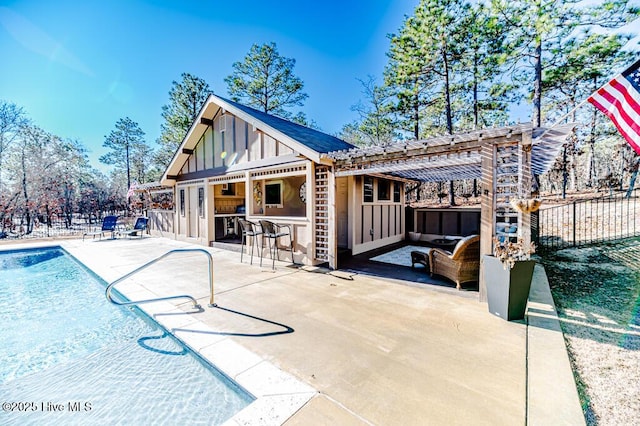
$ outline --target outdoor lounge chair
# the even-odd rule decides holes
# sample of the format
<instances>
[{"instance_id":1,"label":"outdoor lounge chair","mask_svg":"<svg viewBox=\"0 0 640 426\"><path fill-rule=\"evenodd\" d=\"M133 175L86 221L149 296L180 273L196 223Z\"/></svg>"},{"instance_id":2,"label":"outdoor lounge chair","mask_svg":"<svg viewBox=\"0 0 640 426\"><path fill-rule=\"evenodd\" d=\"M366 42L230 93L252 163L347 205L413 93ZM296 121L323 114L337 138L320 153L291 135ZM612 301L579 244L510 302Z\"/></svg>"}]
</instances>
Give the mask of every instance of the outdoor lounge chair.
<instances>
[{"instance_id":1,"label":"outdoor lounge chair","mask_svg":"<svg viewBox=\"0 0 640 426\"><path fill-rule=\"evenodd\" d=\"M452 280L456 283L456 288L461 290L461 284L467 282L477 282L479 277L480 253L480 237L477 235L471 235L460 240L455 247L452 254L442 249L436 248L431 249L429 256L429 260L431 271L431 275L440 275Z\"/></svg>"},{"instance_id":2,"label":"outdoor lounge chair","mask_svg":"<svg viewBox=\"0 0 640 426\"><path fill-rule=\"evenodd\" d=\"M113 215L111 216L105 216L103 220L102 226L100 230L96 230L89 232L83 234L83 242L85 237L85 236L89 235L93 237L100 236L100 240L105 232L112 232L112 238L115 238L116 227L118 219L118 216Z\"/></svg>"},{"instance_id":3,"label":"outdoor lounge chair","mask_svg":"<svg viewBox=\"0 0 640 426\"><path fill-rule=\"evenodd\" d=\"M118 231L118 235L127 236L129 237L139 235L141 239L146 228L147 230L148 218L146 217L138 217L133 228L129 230Z\"/></svg>"}]
</instances>

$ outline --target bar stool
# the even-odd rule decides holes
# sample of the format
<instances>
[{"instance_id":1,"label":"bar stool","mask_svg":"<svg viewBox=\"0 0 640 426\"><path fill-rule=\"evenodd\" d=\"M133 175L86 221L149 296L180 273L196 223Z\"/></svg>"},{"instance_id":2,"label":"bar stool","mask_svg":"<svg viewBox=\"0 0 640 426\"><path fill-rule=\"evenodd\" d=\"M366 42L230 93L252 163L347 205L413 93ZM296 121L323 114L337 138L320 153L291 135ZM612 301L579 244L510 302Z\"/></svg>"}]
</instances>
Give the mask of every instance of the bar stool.
<instances>
[{"instance_id":1,"label":"bar stool","mask_svg":"<svg viewBox=\"0 0 640 426\"><path fill-rule=\"evenodd\" d=\"M279 224L266 220L259 220L262 229L263 237L263 242L265 237L268 239L269 250L272 260L272 269L275 269L275 262L276 256L279 259L278 238L289 236L289 244L292 255L292 262L293 260L293 240L290 225ZM260 266L262 266L262 249L261 252L261 262ZM273 247L271 242L273 239Z\"/></svg>"},{"instance_id":2,"label":"bar stool","mask_svg":"<svg viewBox=\"0 0 640 426\"><path fill-rule=\"evenodd\" d=\"M244 246L246 245L247 237L251 237L251 260L250 264L252 264L253 256L255 241L258 235L262 235L264 233L260 230L258 230L258 225L250 221L243 219L238 218L239 223L241 228L242 235L241 250L241 263L243 258L244 250ZM262 260L262 254L261 257Z\"/></svg>"}]
</instances>

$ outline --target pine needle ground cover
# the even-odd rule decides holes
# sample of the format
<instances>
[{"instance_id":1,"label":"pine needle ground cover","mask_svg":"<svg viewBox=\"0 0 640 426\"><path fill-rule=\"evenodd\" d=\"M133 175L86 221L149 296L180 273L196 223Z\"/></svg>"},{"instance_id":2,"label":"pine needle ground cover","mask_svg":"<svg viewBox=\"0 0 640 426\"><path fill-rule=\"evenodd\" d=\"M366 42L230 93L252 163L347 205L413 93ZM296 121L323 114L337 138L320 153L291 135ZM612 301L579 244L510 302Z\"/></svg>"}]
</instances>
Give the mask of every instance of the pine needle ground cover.
<instances>
[{"instance_id":1,"label":"pine needle ground cover","mask_svg":"<svg viewBox=\"0 0 640 426\"><path fill-rule=\"evenodd\" d=\"M546 270L562 327L587 424L592 425L610 425L635 424L640 418L640 319L640 237L619 242L581 248L566 249L545 255L542 260Z\"/></svg>"}]
</instances>

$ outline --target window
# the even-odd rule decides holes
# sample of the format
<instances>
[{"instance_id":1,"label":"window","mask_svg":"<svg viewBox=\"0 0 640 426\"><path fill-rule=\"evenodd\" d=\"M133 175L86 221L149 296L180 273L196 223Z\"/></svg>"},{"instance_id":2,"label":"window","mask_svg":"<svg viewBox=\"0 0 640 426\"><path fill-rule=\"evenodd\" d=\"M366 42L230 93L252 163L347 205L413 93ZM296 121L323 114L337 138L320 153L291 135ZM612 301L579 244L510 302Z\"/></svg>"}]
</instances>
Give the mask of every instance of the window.
<instances>
[{"instance_id":1,"label":"window","mask_svg":"<svg viewBox=\"0 0 640 426\"><path fill-rule=\"evenodd\" d=\"M180 197L179 195L180 201L180 214L181 216L185 216L185 191L184 189L180 189Z\"/></svg>"},{"instance_id":2,"label":"window","mask_svg":"<svg viewBox=\"0 0 640 426\"><path fill-rule=\"evenodd\" d=\"M401 192L401 186L399 182L394 182L393 189L393 200L395 203L399 203L400 202Z\"/></svg>"},{"instance_id":3,"label":"window","mask_svg":"<svg viewBox=\"0 0 640 426\"><path fill-rule=\"evenodd\" d=\"M363 192L363 202L372 202L374 201L373 194L373 177L367 176L364 177Z\"/></svg>"},{"instance_id":4,"label":"window","mask_svg":"<svg viewBox=\"0 0 640 426\"><path fill-rule=\"evenodd\" d=\"M282 195L282 181L267 181L265 184L265 206L273 208L283 208Z\"/></svg>"},{"instance_id":5,"label":"window","mask_svg":"<svg viewBox=\"0 0 640 426\"><path fill-rule=\"evenodd\" d=\"M236 195L235 194L235 184L233 183L224 183L226 184L222 184L221 191L221 195L232 196Z\"/></svg>"},{"instance_id":6,"label":"window","mask_svg":"<svg viewBox=\"0 0 640 426\"><path fill-rule=\"evenodd\" d=\"M377 197L378 201L390 201L390 181L389 181L385 179L378 179L378 186Z\"/></svg>"},{"instance_id":7,"label":"window","mask_svg":"<svg viewBox=\"0 0 640 426\"><path fill-rule=\"evenodd\" d=\"M198 191L198 212L199 216L203 218L204 216L204 188L199 186Z\"/></svg>"}]
</instances>

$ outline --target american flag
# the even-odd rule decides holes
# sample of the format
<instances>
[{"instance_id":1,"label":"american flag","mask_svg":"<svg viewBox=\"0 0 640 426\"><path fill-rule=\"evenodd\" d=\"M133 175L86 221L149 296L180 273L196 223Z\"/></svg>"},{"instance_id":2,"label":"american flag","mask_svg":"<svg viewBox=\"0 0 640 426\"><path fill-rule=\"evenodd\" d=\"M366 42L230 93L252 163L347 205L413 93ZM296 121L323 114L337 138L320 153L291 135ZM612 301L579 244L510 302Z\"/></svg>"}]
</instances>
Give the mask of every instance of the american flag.
<instances>
[{"instance_id":1,"label":"american flag","mask_svg":"<svg viewBox=\"0 0 640 426\"><path fill-rule=\"evenodd\" d=\"M137 187L137 183L135 181L131 183L131 185L128 190L127 195L127 199L131 198L134 195L136 187Z\"/></svg>"},{"instance_id":2,"label":"american flag","mask_svg":"<svg viewBox=\"0 0 640 426\"><path fill-rule=\"evenodd\" d=\"M616 126L621 134L638 154L640 154L640 59L634 64L601 88L589 97L588 101L610 118Z\"/></svg>"}]
</instances>

